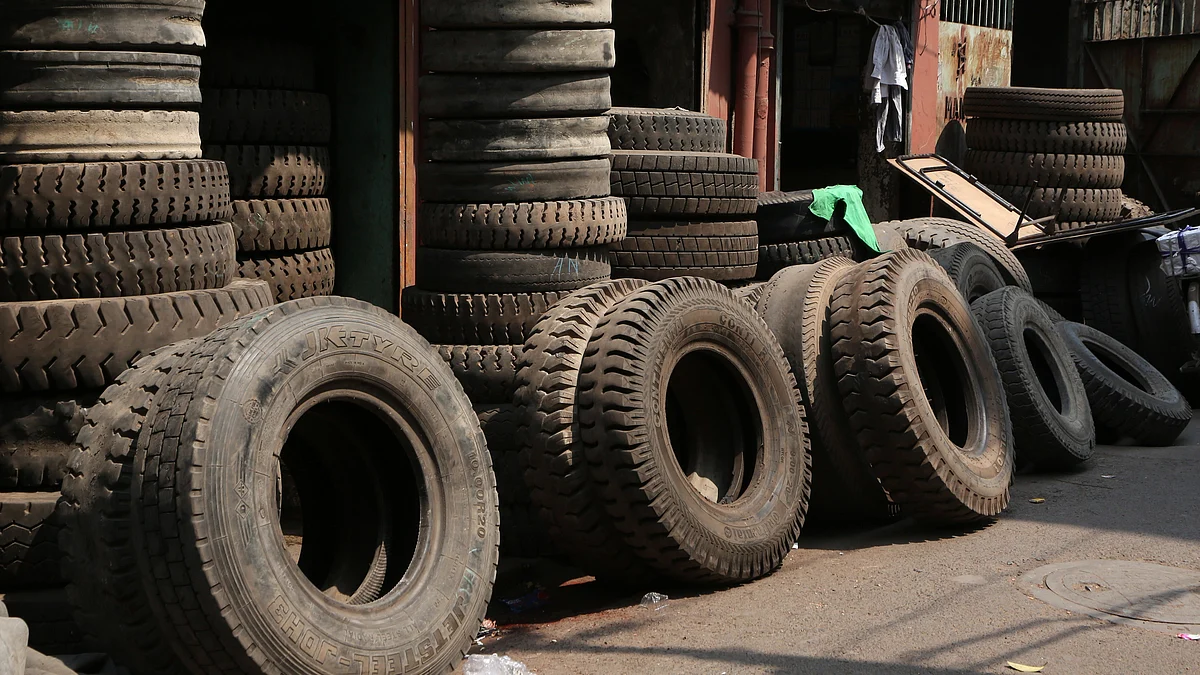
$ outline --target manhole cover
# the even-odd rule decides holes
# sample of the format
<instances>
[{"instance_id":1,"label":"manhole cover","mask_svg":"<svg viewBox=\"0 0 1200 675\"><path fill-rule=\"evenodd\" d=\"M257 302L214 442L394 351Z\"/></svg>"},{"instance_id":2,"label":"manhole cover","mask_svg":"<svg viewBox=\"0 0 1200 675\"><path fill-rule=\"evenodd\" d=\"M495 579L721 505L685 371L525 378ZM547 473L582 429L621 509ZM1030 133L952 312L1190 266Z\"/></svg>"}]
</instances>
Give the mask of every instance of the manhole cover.
<instances>
[{"instance_id":1,"label":"manhole cover","mask_svg":"<svg viewBox=\"0 0 1200 675\"><path fill-rule=\"evenodd\" d=\"M1170 632L1200 632L1200 572L1141 562L1099 560L1067 563L1044 566L1022 576L1020 581L1033 596L1053 606L1117 623L1129 624Z\"/></svg>"}]
</instances>

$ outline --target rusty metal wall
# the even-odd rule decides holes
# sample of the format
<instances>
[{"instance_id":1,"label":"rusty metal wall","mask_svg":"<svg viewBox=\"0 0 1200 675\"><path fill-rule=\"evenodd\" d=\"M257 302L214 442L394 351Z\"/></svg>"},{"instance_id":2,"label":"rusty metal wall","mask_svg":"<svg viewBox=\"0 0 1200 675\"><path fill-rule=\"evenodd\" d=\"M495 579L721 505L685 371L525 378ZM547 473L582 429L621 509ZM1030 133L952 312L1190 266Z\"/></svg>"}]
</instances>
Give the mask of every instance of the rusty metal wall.
<instances>
[{"instance_id":1,"label":"rusty metal wall","mask_svg":"<svg viewBox=\"0 0 1200 675\"><path fill-rule=\"evenodd\" d=\"M968 86L1007 86L1011 83L1012 63L1012 31L1008 30L966 24L941 20L939 27L939 51L937 124L940 131L937 152L953 162L962 164L965 154L965 119L962 113L962 101ZM1008 15L1011 26L1011 4Z\"/></svg>"},{"instance_id":2,"label":"rusty metal wall","mask_svg":"<svg viewBox=\"0 0 1200 675\"><path fill-rule=\"evenodd\" d=\"M1101 41L1155 37L1188 35L1200 33L1200 0L1085 0L1085 16L1090 24L1090 40Z\"/></svg>"}]
</instances>

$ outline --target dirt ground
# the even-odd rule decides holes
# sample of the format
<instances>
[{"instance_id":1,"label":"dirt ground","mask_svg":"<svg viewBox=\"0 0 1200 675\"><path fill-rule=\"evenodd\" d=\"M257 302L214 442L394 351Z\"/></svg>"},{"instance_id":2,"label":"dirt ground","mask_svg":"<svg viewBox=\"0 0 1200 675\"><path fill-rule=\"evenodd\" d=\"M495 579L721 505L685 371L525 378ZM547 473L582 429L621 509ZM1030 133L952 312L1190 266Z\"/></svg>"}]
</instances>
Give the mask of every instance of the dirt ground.
<instances>
[{"instance_id":1,"label":"dirt ground","mask_svg":"<svg viewBox=\"0 0 1200 675\"><path fill-rule=\"evenodd\" d=\"M491 614L500 624L500 636L485 639L475 653L502 654L523 662L535 673L862 673L871 675L1017 672L1006 667L1007 660L1045 668L1045 674L1160 673L1200 672L1200 642L1188 642L1173 634L1117 625L1051 607L1023 593L1017 581L1022 574L1047 564L1098 559L1142 561L1200 570L1200 423L1193 424L1174 448L1100 447L1095 458L1075 473L1018 476L1012 506L1002 519L975 532L935 533L907 521L868 531L808 533L781 569L764 580L736 588L699 592L680 588L640 589L631 593L607 591L593 583L559 583L573 575L546 563L503 567ZM523 585L540 580L548 602L539 609L511 614L502 601L522 595ZM638 607L642 590L656 590L671 596L666 609Z\"/></svg>"}]
</instances>

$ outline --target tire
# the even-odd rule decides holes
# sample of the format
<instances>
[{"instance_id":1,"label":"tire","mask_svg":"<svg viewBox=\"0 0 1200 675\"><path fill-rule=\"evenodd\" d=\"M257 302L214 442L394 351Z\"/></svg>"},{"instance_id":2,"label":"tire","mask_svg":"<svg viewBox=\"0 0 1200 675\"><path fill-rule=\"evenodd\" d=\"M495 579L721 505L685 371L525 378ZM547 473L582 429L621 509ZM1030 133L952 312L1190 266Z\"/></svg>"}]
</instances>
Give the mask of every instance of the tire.
<instances>
[{"instance_id":1,"label":"tire","mask_svg":"<svg viewBox=\"0 0 1200 675\"><path fill-rule=\"evenodd\" d=\"M205 42L201 21L205 7L205 0L136 0L132 1L104 0L15 0L7 3L0 19L0 47L12 49L49 49L92 48L153 51L164 52L197 52L204 48Z\"/></svg>"},{"instance_id":2,"label":"tire","mask_svg":"<svg viewBox=\"0 0 1200 675\"><path fill-rule=\"evenodd\" d=\"M52 51L26 51L0 51L0 105L9 110L42 110L64 107L113 109L120 108L149 108L161 110L184 109L197 110L201 102L200 83L201 57L191 55L136 52Z\"/></svg>"},{"instance_id":3,"label":"tire","mask_svg":"<svg viewBox=\"0 0 1200 675\"><path fill-rule=\"evenodd\" d=\"M594 330L607 311L630 294L645 286L645 282L634 280L616 280L593 285L572 294L551 307L531 331L523 349L514 402L521 415L518 428L525 482L533 505L547 527L547 534L575 564L602 579L629 580L650 577L647 569L614 526L593 483L587 462L578 444L579 430L577 389L581 364Z\"/></svg>"},{"instance_id":4,"label":"tire","mask_svg":"<svg viewBox=\"0 0 1200 675\"><path fill-rule=\"evenodd\" d=\"M804 414L795 379L777 342L761 318L728 290L709 280L685 278L657 282L635 292L610 309L597 325L580 368L578 392L580 438L594 483L616 528L636 554L653 569L670 578L686 582L723 584L749 581L773 572L782 562L803 526L811 485L811 458ZM757 447L753 479L745 471L741 443ZM680 463L676 453L694 460Z\"/></svg>"},{"instance_id":5,"label":"tire","mask_svg":"<svg viewBox=\"0 0 1200 675\"><path fill-rule=\"evenodd\" d=\"M610 150L606 130L608 123L605 117L573 117L568 118L513 119L503 120L457 120L429 121L424 125L424 150L428 160L451 162L501 162L550 161L594 158L607 156Z\"/></svg>"},{"instance_id":6,"label":"tire","mask_svg":"<svg viewBox=\"0 0 1200 675\"><path fill-rule=\"evenodd\" d=\"M229 144L324 145L329 144L331 133L331 111L329 99L325 94L280 90L246 89L205 89L201 112L200 135L206 145Z\"/></svg>"},{"instance_id":7,"label":"tire","mask_svg":"<svg viewBox=\"0 0 1200 675\"><path fill-rule=\"evenodd\" d=\"M306 250L329 247L331 239L332 220L329 201L322 198L298 199L240 200L232 202L232 215L231 219L239 250L246 253Z\"/></svg>"},{"instance_id":8,"label":"tire","mask_svg":"<svg viewBox=\"0 0 1200 675\"><path fill-rule=\"evenodd\" d=\"M60 655L93 653L97 650L85 637L72 617L70 605L65 592L60 588L0 593L0 604L6 606L11 617L23 619L29 628L28 649L47 655Z\"/></svg>"},{"instance_id":9,"label":"tire","mask_svg":"<svg viewBox=\"0 0 1200 675\"><path fill-rule=\"evenodd\" d=\"M563 292L553 292L522 294L452 294L431 292L409 287L402 295L403 318L430 342L445 344L509 345L524 345L528 333L547 310L561 298L570 294Z\"/></svg>"},{"instance_id":10,"label":"tire","mask_svg":"<svg viewBox=\"0 0 1200 675\"><path fill-rule=\"evenodd\" d=\"M527 163L489 163L475 162L453 163L426 163L421 166L420 178L423 189L422 197L430 202L451 203L498 203L552 201L563 201L609 197L610 193L609 180L610 160L598 159Z\"/></svg>"},{"instance_id":11,"label":"tire","mask_svg":"<svg viewBox=\"0 0 1200 675\"><path fill-rule=\"evenodd\" d=\"M68 396L8 396L0 399L0 456L0 490L27 492L58 490L74 447L76 436L83 426L86 409L95 401L98 392L78 392Z\"/></svg>"},{"instance_id":12,"label":"tire","mask_svg":"<svg viewBox=\"0 0 1200 675\"><path fill-rule=\"evenodd\" d=\"M779 271L792 266L814 264L827 259L838 257L855 258L858 254L858 247L850 237L841 236L782 244L760 246L757 276L761 279L767 279Z\"/></svg>"},{"instance_id":13,"label":"tire","mask_svg":"<svg viewBox=\"0 0 1200 675\"><path fill-rule=\"evenodd\" d=\"M238 199L311 197L321 196L325 194L329 156L327 148L306 146L284 146L229 145L225 146L205 146L205 157L226 163L229 173L229 185L232 196Z\"/></svg>"},{"instance_id":14,"label":"tire","mask_svg":"<svg viewBox=\"0 0 1200 675\"><path fill-rule=\"evenodd\" d=\"M1055 215L1061 229L1075 229L1091 223L1113 222L1120 217L1122 204L1122 191L1118 189L1033 189L1030 198L1030 188L993 185L991 189L1019 209L1023 208L1029 198L1027 215L1034 219ZM1061 195L1062 202L1058 204Z\"/></svg>"},{"instance_id":15,"label":"tire","mask_svg":"<svg viewBox=\"0 0 1200 675\"><path fill-rule=\"evenodd\" d=\"M727 148L727 126L725 121L705 114L675 109L615 108L609 111L610 122L608 133L612 149L651 152L690 152L725 153Z\"/></svg>"},{"instance_id":16,"label":"tire","mask_svg":"<svg viewBox=\"0 0 1200 675\"><path fill-rule=\"evenodd\" d=\"M754 305L779 342L798 380L810 427L813 452L813 488L808 517L816 522L881 521L889 519L897 510L871 469L866 456L851 428L848 416L842 406L830 343L829 330L831 297L839 282L857 267L851 260L838 257L813 265L795 266L782 271L762 288Z\"/></svg>"},{"instance_id":17,"label":"tire","mask_svg":"<svg viewBox=\"0 0 1200 675\"><path fill-rule=\"evenodd\" d=\"M1028 291L1032 289L1028 275L1018 259L1004 244L1000 239L974 225L960 221L944 218L923 218L904 221L891 221L883 224L899 231L909 247L921 250L939 249L966 242L973 243L981 248L997 262L1009 283Z\"/></svg>"},{"instance_id":18,"label":"tire","mask_svg":"<svg viewBox=\"0 0 1200 675\"><path fill-rule=\"evenodd\" d=\"M170 343L206 334L243 315L273 304L267 284L242 280L221 289L181 292L138 297L8 303L0 304L0 335L4 336L0 356L0 392L62 390L106 387L139 356Z\"/></svg>"},{"instance_id":19,"label":"tire","mask_svg":"<svg viewBox=\"0 0 1200 675\"><path fill-rule=\"evenodd\" d=\"M421 41L422 69L438 73L545 73L611 70L615 65L615 31L607 29L594 30L474 30L468 31L442 30L423 33Z\"/></svg>"},{"instance_id":20,"label":"tire","mask_svg":"<svg viewBox=\"0 0 1200 675\"><path fill-rule=\"evenodd\" d=\"M621 241L626 237L628 217L624 199L608 197L598 199L545 202L493 204L426 204L418 214L418 225L422 244L437 248L477 250L517 250L575 248L605 245Z\"/></svg>"},{"instance_id":21,"label":"tire","mask_svg":"<svg viewBox=\"0 0 1200 675\"><path fill-rule=\"evenodd\" d=\"M524 472L517 432L518 421L521 413L512 404L477 406L475 410L487 441L495 473L499 498L500 519L503 524L500 531L500 556L510 562L514 558L535 558L555 555L557 551L554 540L547 534L546 527L531 504L523 476Z\"/></svg>"},{"instance_id":22,"label":"tire","mask_svg":"<svg viewBox=\"0 0 1200 675\"><path fill-rule=\"evenodd\" d=\"M483 346L441 345L435 347L452 370L474 405L512 405L517 388L516 375L523 348L509 345Z\"/></svg>"},{"instance_id":23,"label":"tire","mask_svg":"<svg viewBox=\"0 0 1200 675\"><path fill-rule=\"evenodd\" d=\"M51 111L0 111L0 164L43 164L52 163L198 159L201 155L198 112L180 111L105 110L55 110Z\"/></svg>"},{"instance_id":24,"label":"tire","mask_svg":"<svg viewBox=\"0 0 1200 675\"><path fill-rule=\"evenodd\" d=\"M235 278L236 246L231 226L226 222L212 225L175 229L103 233L29 236L0 238L0 302L21 302L133 296L222 288Z\"/></svg>"},{"instance_id":25,"label":"tire","mask_svg":"<svg viewBox=\"0 0 1200 675\"><path fill-rule=\"evenodd\" d=\"M968 150L964 169L990 185L1021 186L1037 185L1044 188L1080 188L1103 189L1120 188L1125 176L1125 161L1123 156L1035 154Z\"/></svg>"},{"instance_id":26,"label":"tire","mask_svg":"<svg viewBox=\"0 0 1200 675\"><path fill-rule=\"evenodd\" d=\"M613 246L613 273L618 276L653 281L682 276L700 277L718 281L734 281L752 279L756 276L759 249L756 223L752 221L727 223L709 222L634 222L627 238Z\"/></svg>"},{"instance_id":27,"label":"tire","mask_svg":"<svg viewBox=\"0 0 1200 675\"><path fill-rule=\"evenodd\" d=\"M506 0L499 2L484 0L442 0L421 7L421 21L424 26L438 29L457 28L515 28L571 26L605 26L612 23L612 0L573 0L565 3L558 0Z\"/></svg>"},{"instance_id":28,"label":"tire","mask_svg":"<svg viewBox=\"0 0 1200 675\"><path fill-rule=\"evenodd\" d=\"M201 86L207 89L229 88L234 89L264 89L302 91L316 91L316 48L295 36L279 38L251 31L227 30L209 30L209 47L205 50Z\"/></svg>"},{"instance_id":29,"label":"tire","mask_svg":"<svg viewBox=\"0 0 1200 675\"><path fill-rule=\"evenodd\" d=\"M200 341L157 397L141 434L131 488L139 567L168 571L166 576L143 574L143 584L180 665L196 672L255 673L341 673L353 653L368 663L410 663L416 673L441 673L460 661L479 629L494 583L499 541L496 487L485 439L469 402L447 366L428 344L392 315L363 303L341 298L299 300L233 324ZM302 504L328 504L320 513L336 516L306 521L305 546L335 556L326 570L308 568L312 581L292 561L280 537L235 537L242 511L259 514L272 529L290 521L288 499L277 509L277 475ZM314 634L314 643L340 656L321 664L289 641L286 622L272 620L281 607ZM389 626L415 619L414 631L345 631L350 615L358 625ZM397 559L379 556L380 545L414 553ZM309 338L326 335L319 354L308 352ZM330 402L335 408L305 405L311 397ZM176 602L198 609L185 613L170 611ZM200 415L202 400L220 401Z\"/></svg>"},{"instance_id":30,"label":"tire","mask_svg":"<svg viewBox=\"0 0 1200 675\"><path fill-rule=\"evenodd\" d=\"M1038 297L1045 295L1079 295L1081 287L1080 280L1081 268L1085 258L1083 253L1084 247L1074 242L1065 242L1061 244L1021 250L1016 252L1022 264L1027 271L1031 280L1034 295Z\"/></svg>"},{"instance_id":31,"label":"tire","mask_svg":"<svg viewBox=\"0 0 1200 675\"><path fill-rule=\"evenodd\" d=\"M823 219L811 213L809 208L813 201L812 190L793 193L768 193L760 195L756 218L759 228L760 243L764 246L786 244L847 234L850 229L842 216L836 215L830 220Z\"/></svg>"},{"instance_id":32,"label":"tire","mask_svg":"<svg viewBox=\"0 0 1200 675\"><path fill-rule=\"evenodd\" d=\"M984 296L972 305L976 319L982 326L1001 375L1009 406L1017 461L1046 469L1062 469L1084 462L1092 456L1096 441L1095 425L1085 388L1072 359L1071 352L1056 327L1056 322L1034 297L1017 288L1009 287Z\"/></svg>"},{"instance_id":33,"label":"tire","mask_svg":"<svg viewBox=\"0 0 1200 675\"><path fill-rule=\"evenodd\" d=\"M753 215L757 209L758 178L756 160L732 155L713 153L645 153L634 151L614 150L610 194L626 198L631 216L650 216L659 217L705 215Z\"/></svg>"},{"instance_id":34,"label":"tire","mask_svg":"<svg viewBox=\"0 0 1200 675\"><path fill-rule=\"evenodd\" d=\"M1123 155L1127 147L1128 135L1125 125L1117 122L1056 122L992 119L976 119L967 124L966 135L968 149L979 151L995 151L1019 153L1041 153L1071 155Z\"/></svg>"},{"instance_id":35,"label":"tire","mask_svg":"<svg viewBox=\"0 0 1200 675\"><path fill-rule=\"evenodd\" d=\"M0 587L11 590L20 589L52 588L64 585L65 581L60 571L61 555L58 541L62 523L55 513L60 494L56 492L34 493L6 493L0 497Z\"/></svg>"},{"instance_id":36,"label":"tire","mask_svg":"<svg viewBox=\"0 0 1200 675\"><path fill-rule=\"evenodd\" d=\"M964 115L974 118L1052 121L1079 122L1121 122L1124 111L1124 95L1119 89L1044 89L1017 87L968 87L963 101Z\"/></svg>"},{"instance_id":37,"label":"tire","mask_svg":"<svg viewBox=\"0 0 1200 675\"><path fill-rule=\"evenodd\" d=\"M969 243L964 243L941 249L937 249L930 252L931 257L945 270L957 287L968 305L972 305L981 298L1009 285L993 258L976 245Z\"/></svg>"},{"instance_id":38,"label":"tire","mask_svg":"<svg viewBox=\"0 0 1200 675\"><path fill-rule=\"evenodd\" d=\"M1129 348L1102 332L1081 324L1061 322L1057 326L1071 352L1087 392L1087 397L1097 424L1097 432L1134 439L1138 445L1167 446L1174 442L1188 425L1192 416L1190 404L1168 379Z\"/></svg>"},{"instance_id":39,"label":"tire","mask_svg":"<svg viewBox=\"0 0 1200 675\"><path fill-rule=\"evenodd\" d=\"M135 229L166 225L203 223L230 218L229 177L225 164L215 161L199 161L26 165L0 166L0 231L80 230Z\"/></svg>"},{"instance_id":40,"label":"tire","mask_svg":"<svg viewBox=\"0 0 1200 675\"><path fill-rule=\"evenodd\" d=\"M610 77L604 73L537 74L480 75L472 74L427 74L420 78L420 110L422 115L437 119L507 119L512 118L590 116L604 114L612 105Z\"/></svg>"},{"instance_id":41,"label":"tire","mask_svg":"<svg viewBox=\"0 0 1200 675\"><path fill-rule=\"evenodd\" d=\"M864 264L841 281L833 294L830 333L840 393L852 427L877 479L906 514L929 523L943 525L969 523L996 516L1008 506L1014 465L1012 433L1002 382L983 335L953 282L931 257L911 249L888 254Z\"/></svg>"},{"instance_id":42,"label":"tire","mask_svg":"<svg viewBox=\"0 0 1200 675\"><path fill-rule=\"evenodd\" d=\"M249 280L260 280L268 283L272 290L273 301L279 303L297 299L333 295L336 271L333 255L328 248L282 256L244 258L240 261L239 276Z\"/></svg>"},{"instance_id":43,"label":"tire","mask_svg":"<svg viewBox=\"0 0 1200 675\"><path fill-rule=\"evenodd\" d=\"M611 275L608 250L603 246L590 248L539 250L524 252L490 251L463 251L444 249L422 248L418 250L417 267L423 289L445 293L470 293L484 290L495 293L538 293L575 290L597 282L607 280Z\"/></svg>"}]
</instances>

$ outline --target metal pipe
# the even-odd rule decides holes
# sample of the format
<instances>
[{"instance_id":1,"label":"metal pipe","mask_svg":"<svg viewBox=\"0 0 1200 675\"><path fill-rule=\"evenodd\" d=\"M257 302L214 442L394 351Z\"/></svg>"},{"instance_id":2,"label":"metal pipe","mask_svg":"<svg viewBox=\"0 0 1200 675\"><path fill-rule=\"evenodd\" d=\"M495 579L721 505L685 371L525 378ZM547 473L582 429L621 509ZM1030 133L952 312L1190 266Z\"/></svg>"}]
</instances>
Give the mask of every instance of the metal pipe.
<instances>
[{"instance_id":1,"label":"metal pipe","mask_svg":"<svg viewBox=\"0 0 1200 675\"><path fill-rule=\"evenodd\" d=\"M736 97L734 127L734 153L746 157L753 157L755 140L755 127L759 42L759 35L762 25L762 15L760 9L760 0L741 0L737 23L739 39L738 54L739 78Z\"/></svg>"},{"instance_id":2,"label":"metal pipe","mask_svg":"<svg viewBox=\"0 0 1200 675\"><path fill-rule=\"evenodd\" d=\"M760 191L766 192L774 189L774 185L768 183L768 171L769 122L771 109L770 94L771 75L775 46L775 38L771 29L773 16L773 0L762 0L761 11L762 16L761 23L756 90L756 112L755 116L753 156L758 162Z\"/></svg>"}]
</instances>

